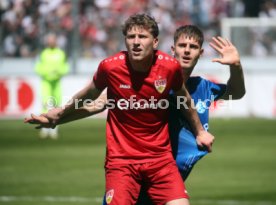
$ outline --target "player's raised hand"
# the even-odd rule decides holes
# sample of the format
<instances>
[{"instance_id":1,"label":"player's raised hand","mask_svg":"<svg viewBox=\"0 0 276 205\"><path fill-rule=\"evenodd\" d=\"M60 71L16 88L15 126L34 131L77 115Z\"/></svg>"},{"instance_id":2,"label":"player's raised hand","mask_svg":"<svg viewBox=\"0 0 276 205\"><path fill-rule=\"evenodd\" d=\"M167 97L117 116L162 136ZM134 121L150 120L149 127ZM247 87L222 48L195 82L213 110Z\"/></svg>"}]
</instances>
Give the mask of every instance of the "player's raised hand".
<instances>
[{"instance_id":1,"label":"player's raised hand","mask_svg":"<svg viewBox=\"0 0 276 205\"><path fill-rule=\"evenodd\" d=\"M217 51L220 55L220 58L216 58L212 59L212 62L217 62L222 64L231 65L239 65L240 63L240 56L236 47L227 39L221 38L223 37L217 36L219 37L213 37L211 42L209 43L211 47Z\"/></svg>"},{"instance_id":2,"label":"player's raised hand","mask_svg":"<svg viewBox=\"0 0 276 205\"><path fill-rule=\"evenodd\" d=\"M214 141L215 137L211 134L208 132L204 130L200 131L196 137L196 141L198 146L202 148L206 148L208 151L209 152L213 151L212 150L212 145Z\"/></svg>"}]
</instances>

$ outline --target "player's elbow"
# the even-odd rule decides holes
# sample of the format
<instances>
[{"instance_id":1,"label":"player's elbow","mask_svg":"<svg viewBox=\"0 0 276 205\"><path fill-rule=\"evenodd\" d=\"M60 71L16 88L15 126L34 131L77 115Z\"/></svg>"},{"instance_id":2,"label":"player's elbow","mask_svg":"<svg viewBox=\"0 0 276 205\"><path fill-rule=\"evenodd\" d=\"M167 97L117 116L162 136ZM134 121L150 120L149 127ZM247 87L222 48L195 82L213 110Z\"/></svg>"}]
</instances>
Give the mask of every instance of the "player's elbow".
<instances>
[{"instance_id":1,"label":"player's elbow","mask_svg":"<svg viewBox=\"0 0 276 205\"><path fill-rule=\"evenodd\" d=\"M244 89L240 90L238 92L234 92L232 95L232 99L235 100L237 100L243 98L246 93L246 90Z\"/></svg>"},{"instance_id":2,"label":"player's elbow","mask_svg":"<svg viewBox=\"0 0 276 205\"><path fill-rule=\"evenodd\" d=\"M240 96L240 99L244 97L246 93L246 89L244 87L243 91Z\"/></svg>"}]
</instances>

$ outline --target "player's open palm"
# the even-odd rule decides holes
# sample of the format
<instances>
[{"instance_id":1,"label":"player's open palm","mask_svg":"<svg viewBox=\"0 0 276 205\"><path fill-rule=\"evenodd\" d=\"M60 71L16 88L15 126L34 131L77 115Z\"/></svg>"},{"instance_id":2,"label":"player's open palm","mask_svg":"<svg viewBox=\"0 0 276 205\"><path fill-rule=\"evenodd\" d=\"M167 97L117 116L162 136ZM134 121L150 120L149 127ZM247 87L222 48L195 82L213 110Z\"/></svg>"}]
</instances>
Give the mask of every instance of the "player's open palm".
<instances>
[{"instance_id":1,"label":"player's open palm","mask_svg":"<svg viewBox=\"0 0 276 205\"><path fill-rule=\"evenodd\" d=\"M39 116L33 114L32 113L30 117L25 118L24 122L27 123L31 124L35 124L39 126L36 126L36 129L45 128L54 128L56 125L56 123L59 118L59 114L61 110L61 108L55 108L48 111L48 112L44 114L40 114Z\"/></svg>"},{"instance_id":2,"label":"player's open palm","mask_svg":"<svg viewBox=\"0 0 276 205\"><path fill-rule=\"evenodd\" d=\"M51 128L52 126L52 124L51 124L49 119L46 116L45 118L45 114L37 115L31 114L31 116L24 119L25 124L26 123L38 125L37 127L36 125L36 129L39 129L43 127L46 128Z\"/></svg>"},{"instance_id":3,"label":"player's open palm","mask_svg":"<svg viewBox=\"0 0 276 205\"><path fill-rule=\"evenodd\" d=\"M214 49L220 54L220 58L215 58L211 61L213 62L217 62L222 64L231 65L235 65L239 63L240 61L240 57L237 48L227 39L225 39L219 36L220 37L213 37L211 43L210 41L210 46Z\"/></svg>"}]
</instances>

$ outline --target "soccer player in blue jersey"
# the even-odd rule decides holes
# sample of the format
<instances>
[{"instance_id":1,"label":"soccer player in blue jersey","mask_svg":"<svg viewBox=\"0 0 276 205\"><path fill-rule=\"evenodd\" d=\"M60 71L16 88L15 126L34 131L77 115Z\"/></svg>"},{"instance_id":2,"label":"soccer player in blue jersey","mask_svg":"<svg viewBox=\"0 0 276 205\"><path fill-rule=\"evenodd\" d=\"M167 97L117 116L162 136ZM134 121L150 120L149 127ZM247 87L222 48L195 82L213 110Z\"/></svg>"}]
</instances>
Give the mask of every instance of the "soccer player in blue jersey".
<instances>
[{"instance_id":1,"label":"soccer player in blue jersey","mask_svg":"<svg viewBox=\"0 0 276 205\"><path fill-rule=\"evenodd\" d=\"M214 58L211 62L217 62L224 65L229 65L230 72L230 76L226 84L220 84L212 82L199 76L193 77L191 75L197 63L204 51L202 47L204 39L203 33L196 25L186 25L178 28L174 34L174 44L171 48L173 56L179 61L185 76L190 76L186 82L186 86L193 100L203 127L208 131L209 112L210 102L220 100L239 99L243 97L245 93L244 77L239 54L235 46L228 40L221 37L213 37L210 46L219 53L220 58ZM186 180L195 164L203 157L208 154L208 150L200 148L197 143L196 139L186 119L182 117L179 109L177 109L177 100L171 91L169 113L169 128L172 150L179 170L184 181ZM149 198L145 195L145 191L143 189L142 191L137 205L152 205Z\"/></svg>"},{"instance_id":2,"label":"soccer player in blue jersey","mask_svg":"<svg viewBox=\"0 0 276 205\"><path fill-rule=\"evenodd\" d=\"M208 123L210 102L221 99L225 100L234 99L239 99L243 97L245 93L244 77L239 54L235 46L228 40L221 37L213 37L210 46L218 52L221 57L213 59L212 62L217 62L225 65L229 65L230 75L228 82L225 84L218 84L210 81L199 76L195 77L190 77L199 59L204 51L202 47L204 39L202 31L197 27L193 25L186 25L178 28L174 35L174 44L171 48L173 55L180 63L184 73L188 76L190 76L186 83L187 88L193 100L203 127L208 130L209 126ZM187 121L181 116L180 111L176 109L177 103L176 99L171 94L170 101L170 111L169 126L170 136L173 153L183 180L186 180L196 162L208 153L208 151L199 148L196 142L196 139Z\"/></svg>"}]
</instances>

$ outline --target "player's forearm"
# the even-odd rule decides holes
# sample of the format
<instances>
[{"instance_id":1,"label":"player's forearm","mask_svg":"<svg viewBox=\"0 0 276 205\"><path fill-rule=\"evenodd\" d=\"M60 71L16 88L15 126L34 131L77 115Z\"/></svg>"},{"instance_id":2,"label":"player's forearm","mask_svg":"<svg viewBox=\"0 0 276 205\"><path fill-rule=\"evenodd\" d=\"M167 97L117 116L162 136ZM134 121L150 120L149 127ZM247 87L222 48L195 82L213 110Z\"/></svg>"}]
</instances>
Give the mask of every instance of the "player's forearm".
<instances>
[{"instance_id":1,"label":"player's forearm","mask_svg":"<svg viewBox=\"0 0 276 205\"><path fill-rule=\"evenodd\" d=\"M230 65L230 77L227 83L227 92L229 97L231 94L232 99L239 99L243 97L246 91L245 92L245 87L243 71L240 61L239 63L232 65Z\"/></svg>"},{"instance_id":2,"label":"player's forearm","mask_svg":"<svg viewBox=\"0 0 276 205\"><path fill-rule=\"evenodd\" d=\"M60 124L60 120L61 121L66 118L73 116L73 115L78 113L78 110L81 106L82 108L82 101L88 98L87 92L84 90L82 90L80 91L72 97L72 98L63 108L58 114L58 119L56 123L56 124Z\"/></svg>"},{"instance_id":3,"label":"player's forearm","mask_svg":"<svg viewBox=\"0 0 276 205\"><path fill-rule=\"evenodd\" d=\"M74 109L71 113L66 115L60 120L59 124L61 124L84 118L97 114L105 110L106 107L105 106L107 102L107 96L105 92L103 92L95 101L88 103L83 104L83 107L77 108L79 109Z\"/></svg>"},{"instance_id":4,"label":"player's forearm","mask_svg":"<svg viewBox=\"0 0 276 205\"><path fill-rule=\"evenodd\" d=\"M99 113L105 110L105 107L102 108L98 107L98 108L96 107L88 109L86 108L82 107L78 109L76 109L70 113L66 115L61 118L60 119L57 124L63 124L77 120L85 118Z\"/></svg>"},{"instance_id":5,"label":"player's forearm","mask_svg":"<svg viewBox=\"0 0 276 205\"><path fill-rule=\"evenodd\" d=\"M72 115L77 112L78 109L85 106L85 105L90 103L94 100L100 95L101 91L97 90L95 87L93 82L90 83L92 84L90 84L81 90L73 96L71 100L67 103L59 114L59 116L60 120L66 116L68 115Z\"/></svg>"},{"instance_id":6,"label":"player's forearm","mask_svg":"<svg viewBox=\"0 0 276 205\"><path fill-rule=\"evenodd\" d=\"M204 129L201 123L194 105L193 100L192 102L191 97L187 97L187 102L186 100L187 107L182 111L185 117L185 119L187 119L196 137L199 133L200 132L204 130Z\"/></svg>"},{"instance_id":7,"label":"player's forearm","mask_svg":"<svg viewBox=\"0 0 276 205\"><path fill-rule=\"evenodd\" d=\"M176 92L176 95L180 97L185 97L185 103L184 105L180 105L180 110L181 112L188 121L196 137L199 133L199 132L204 131L204 129L201 123L199 118L194 104L192 100L190 95L184 85L180 91Z\"/></svg>"}]
</instances>

